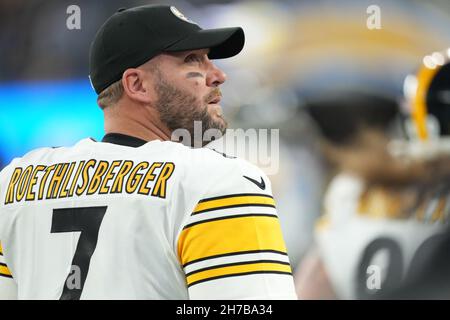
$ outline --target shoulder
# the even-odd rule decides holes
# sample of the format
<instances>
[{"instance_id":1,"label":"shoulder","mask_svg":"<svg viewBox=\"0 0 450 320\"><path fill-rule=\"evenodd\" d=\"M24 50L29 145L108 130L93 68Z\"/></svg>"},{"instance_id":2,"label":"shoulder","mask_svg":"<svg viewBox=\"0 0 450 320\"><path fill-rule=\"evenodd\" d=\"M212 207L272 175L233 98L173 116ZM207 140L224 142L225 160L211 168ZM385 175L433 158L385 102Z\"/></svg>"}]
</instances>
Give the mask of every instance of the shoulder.
<instances>
[{"instance_id":1,"label":"shoulder","mask_svg":"<svg viewBox=\"0 0 450 320\"><path fill-rule=\"evenodd\" d=\"M255 176L255 179L259 179L259 177L267 178L263 171L256 166L247 161L210 148L190 148L178 143L177 143L167 141L162 143L162 147L172 153L177 163L184 167L188 175L202 175L206 180L215 179L230 179L236 176L242 177L242 174L247 174L250 176Z\"/></svg>"},{"instance_id":2,"label":"shoulder","mask_svg":"<svg viewBox=\"0 0 450 320\"><path fill-rule=\"evenodd\" d=\"M259 200L265 202L273 203L271 184L266 175L256 166L242 159L228 157L209 149L192 149L180 148L179 157L183 157L181 164L184 168L180 170L177 176L179 182L177 196L177 200L185 202L185 206L193 209L199 203L220 199L224 202Z\"/></svg>"},{"instance_id":3,"label":"shoulder","mask_svg":"<svg viewBox=\"0 0 450 320\"><path fill-rule=\"evenodd\" d=\"M17 169L25 169L38 163L43 164L49 163L59 156L66 155L71 158L75 153L81 151L78 149L88 146L88 141L92 141L89 139L85 139L78 141L75 145L66 147L43 147L34 149L28 152L22 156L14 158L0 173L0 184L2 183L3 179L7 178Z\"/></svg>"},{"instance_id":4,"label":"shoulder","mask_svg":"<svg viewBox=\"0 0 450 320\"><path fill-rule=\"evenodd\" d=\"M17 157L15 158L1 171L2 175L3 175L19 167L25 167L30 164L31 164L37 159L41 158L46 154L54 152L54 148L48 147L44 147L42 148L38 148L31 151L30 151L21 157Z\"/></svg>"},{"instance_id":5,"label":"shoulder","mask_svg":"<svg viewBox=\"0 0 450 320\"><path fill-rule=\"evenodd\" d=\"M256 192L271 192L270 187L270 182L267 176L260 168L244 159L240 158L232 157L217 151L205 148L202 152L207 160L205 164L205 170L208 170L212 179L220 182L221 188L216 189L232 189L245 190L250 189Z\"/></svg>"}]
</instances>

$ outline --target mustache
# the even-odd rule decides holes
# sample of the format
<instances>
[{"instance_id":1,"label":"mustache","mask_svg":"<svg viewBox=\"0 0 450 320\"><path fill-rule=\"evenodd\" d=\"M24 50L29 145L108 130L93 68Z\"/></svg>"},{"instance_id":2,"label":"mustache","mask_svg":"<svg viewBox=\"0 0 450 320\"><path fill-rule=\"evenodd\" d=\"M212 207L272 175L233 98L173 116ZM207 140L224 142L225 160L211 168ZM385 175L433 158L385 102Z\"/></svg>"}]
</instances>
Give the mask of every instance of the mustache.
<instances>
[{"instance_id":1,"label":"mustache","mask_svg":"<svg viewBox=\"0 0 450 320\"><path fill-rule=\"evenodd\" d=\"M211 92L206 95L203 100L204 100L205 103L209 103L209 101L210 101L217 97L221 97L223 96L221 90L218 88L214 88Z\"/></svg>"}]
</instances>

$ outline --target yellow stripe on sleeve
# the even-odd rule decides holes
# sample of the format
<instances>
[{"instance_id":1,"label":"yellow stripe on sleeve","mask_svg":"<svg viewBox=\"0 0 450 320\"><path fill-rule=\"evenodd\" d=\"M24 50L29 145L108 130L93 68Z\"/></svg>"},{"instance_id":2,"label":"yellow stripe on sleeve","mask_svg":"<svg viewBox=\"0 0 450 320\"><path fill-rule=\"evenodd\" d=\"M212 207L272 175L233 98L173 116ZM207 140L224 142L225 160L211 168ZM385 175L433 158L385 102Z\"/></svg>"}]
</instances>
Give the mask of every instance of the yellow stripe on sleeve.
<instances>
[{"instance_id":1,"label":"yellow stripe on sleeve","mask_svg":"<svg viewBox=\"0 0 450 320\"><path fill-rule=\"evenodd\" d=\"M266 206L275 207L275 202L273 198L269 196L256 194L238 194L236 195L231 195L222 197L207 199L200 201L193 211L193 214L197 214L205 211L214 210L225 208L241 206L249 206L253 205L258 206Z\"/></svg>"},{"instance_id":2,"label":"yellow stripe on sleeve","mask_svg":"<svg viewBox=\"0 0 450 320\"><path fill-rule=\"evenodd\" d=\"M0 263L0 276L12 278L12 275L6 264L2 263ZM3 256L3 250L2 245L0 240L0 256Z\"/></svg>"},{"instance_id":3,"label":"yellow stripe on sleeve","mask_svg":"<svg viewBox=\"0 0 450 320\"><path fill-rule=\"evenodd\" d=\"M187 281L188 287L198 283L227 277L243 275L268 273L283 274L292 274L291 268L289 264L272 263L262 262L257 262L255 263L245 264L239 265L227 266L216 268L195 273L187 276Z\"/></svg>"},{"instance_id":4,"label":"yellow stripe on sleeve","mask_svg":"<svg viewBox=\"0 0 450 320\"><path fill-rule=\"evenodd\" d=\"M0 276L11 277L12 279L12 275L10 271L6 265L7 264L0 263Z\"/></svg>"},{"instance_id":5,"label":"yellow stripe on sleeve","mask_svg":"<svg viewBox=\"0 0 450 320\"><path fill-rule=\"evenodd\" d=\"M183 265L196 260L219 255L248 251L267 250L272 250L285 253L286 249L278 219L276 216L254 215L248 215L244 216L228 217L226 219L205 221L186 228L181 232L178 242L178 252L180 260Z\"/></svg>"}]
</instances>

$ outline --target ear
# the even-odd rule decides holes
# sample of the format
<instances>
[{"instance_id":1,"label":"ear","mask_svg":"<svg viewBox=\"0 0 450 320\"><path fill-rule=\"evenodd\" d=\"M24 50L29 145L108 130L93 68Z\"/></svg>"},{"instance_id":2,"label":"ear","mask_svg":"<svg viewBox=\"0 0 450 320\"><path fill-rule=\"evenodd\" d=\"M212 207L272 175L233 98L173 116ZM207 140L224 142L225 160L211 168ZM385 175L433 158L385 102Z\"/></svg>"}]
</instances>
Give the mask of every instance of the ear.
<instances>
[{"instance_id":1,"label":"ear","mask_svg":"<svg viewBox=\"0 0 450 320\"><path fill-rule=\"evenodd\" d=\"M147 71L134 68L130 68L123 72L122 78L122 82L124 89L125 94L131 99L140 102L147 103L151 103L154 99L153 83L149 83L154 80L145 72Z\"/></svg>"}]
</instances>

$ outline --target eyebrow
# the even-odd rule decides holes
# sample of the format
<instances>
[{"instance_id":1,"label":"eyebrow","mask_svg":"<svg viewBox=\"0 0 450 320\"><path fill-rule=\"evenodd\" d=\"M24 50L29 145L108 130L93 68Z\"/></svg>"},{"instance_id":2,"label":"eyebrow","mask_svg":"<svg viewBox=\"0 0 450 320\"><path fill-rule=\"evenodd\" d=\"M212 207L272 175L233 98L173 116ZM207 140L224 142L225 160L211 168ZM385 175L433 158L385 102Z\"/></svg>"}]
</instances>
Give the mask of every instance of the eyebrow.
<instances>
[{"instance_id":1,"label":"eyebrow","mask_svg":"<svg viewBox=\"0 0 450 320\"><path fill-rule=\"evenodd\" d=\"M207 55L210 53L210 49L208 49L205 51L201 49L197 50L193 50L177 52L165 52L165 54L171 55L177 57L182 57L187 56L191 54ZM205 52L200 52L200 51L204 51Z\"/></svg>"},{"instance_id":2,"label":"eyebrow","mask_svg":"<svg viewBox=\"0 0 450 320\"><path fill-rule=\"evenodd\" d=\"M199 77L204 78L204 75L198 72L189 72L186 74L186 78L188 78Z\"/></svg>"}]
</instances>

